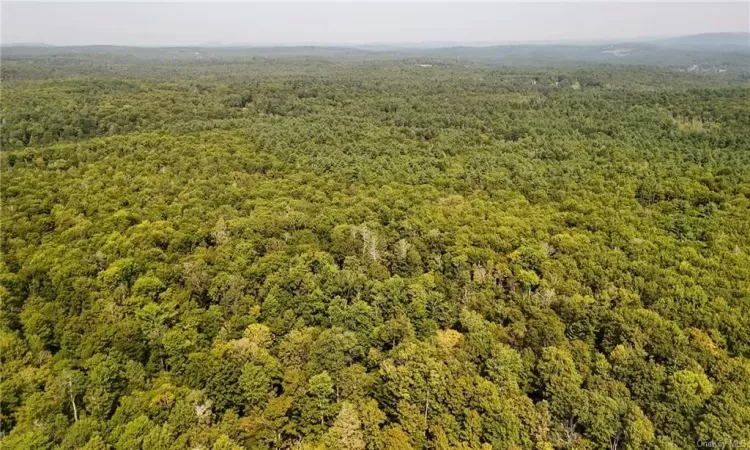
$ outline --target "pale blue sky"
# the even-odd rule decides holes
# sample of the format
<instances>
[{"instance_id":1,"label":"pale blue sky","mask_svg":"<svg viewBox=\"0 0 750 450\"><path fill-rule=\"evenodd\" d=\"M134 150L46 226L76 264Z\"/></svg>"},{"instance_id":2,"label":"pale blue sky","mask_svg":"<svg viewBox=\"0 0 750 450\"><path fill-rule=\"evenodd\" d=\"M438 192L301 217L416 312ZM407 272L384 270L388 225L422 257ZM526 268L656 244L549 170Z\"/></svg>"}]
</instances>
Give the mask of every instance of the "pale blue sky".
<instances>
[{"instance_id":1,"label":"pale blue sky","mask_svg":"<svg viewBox=\"0 0 750 450\"><path fill-rule=\"evenodd\" d=\"M64 45L110 44L115 45L195 45L209 42L227 44L338 44L433 42L500 42L602 39L623 39L648 36L667 36L720 31L749 31L750 10L747 2L721 3L696 3L680 2L658 3L564 3L332 3L130 3L118 2L96 3L62 3L2 2L2 43L31 42Z\"/></svg>"}]
</instances>

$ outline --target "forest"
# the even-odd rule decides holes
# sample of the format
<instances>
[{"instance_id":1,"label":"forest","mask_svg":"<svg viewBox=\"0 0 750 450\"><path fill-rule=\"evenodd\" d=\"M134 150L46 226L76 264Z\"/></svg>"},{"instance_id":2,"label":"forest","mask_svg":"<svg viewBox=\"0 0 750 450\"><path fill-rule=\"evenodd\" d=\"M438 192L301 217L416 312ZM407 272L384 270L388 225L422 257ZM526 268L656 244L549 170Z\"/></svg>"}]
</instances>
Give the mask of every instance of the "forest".
<instances>
[{"instance_id":1,"label":"forest","mask_svg":"<svg viewBox=\"0 0 750 450\"><path fill-rule=\"evenodd\" d=\"M666 66L605 63L512 66L431 56L382 59L331 55L187 55L158 59L97 49L89 53L12 55L2 60L2 178L0 292L0 449L169 450L291 450L688 449L710 445L750 446L750 76L744 70L688 71Z\"/></svg>"}]
</instances>

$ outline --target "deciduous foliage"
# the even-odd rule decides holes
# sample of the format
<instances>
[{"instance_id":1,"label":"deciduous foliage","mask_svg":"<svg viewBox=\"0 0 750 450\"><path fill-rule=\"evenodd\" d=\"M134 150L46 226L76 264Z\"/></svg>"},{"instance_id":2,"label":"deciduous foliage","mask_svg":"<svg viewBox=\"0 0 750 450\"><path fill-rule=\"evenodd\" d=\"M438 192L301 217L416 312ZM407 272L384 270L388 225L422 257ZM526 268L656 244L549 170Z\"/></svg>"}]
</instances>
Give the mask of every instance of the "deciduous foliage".
<instances>
[{"instance_id":1,"label":"deciduous foliage","mask_svg":"<svg viewBox=\"0 0 750 450\"><path fill-rule=\"evenodd\" d=\"M646 67L612 67L502 69L450 62L424 67L408 62L232 58L159 64L131 61L114 70L103 60L14 61L13 79L3 83L0 361L0 447L10 449L416 449L691 449L697 441L750 441L750 86L734 74L693 74Z\"/></svg>"}]
</instances>

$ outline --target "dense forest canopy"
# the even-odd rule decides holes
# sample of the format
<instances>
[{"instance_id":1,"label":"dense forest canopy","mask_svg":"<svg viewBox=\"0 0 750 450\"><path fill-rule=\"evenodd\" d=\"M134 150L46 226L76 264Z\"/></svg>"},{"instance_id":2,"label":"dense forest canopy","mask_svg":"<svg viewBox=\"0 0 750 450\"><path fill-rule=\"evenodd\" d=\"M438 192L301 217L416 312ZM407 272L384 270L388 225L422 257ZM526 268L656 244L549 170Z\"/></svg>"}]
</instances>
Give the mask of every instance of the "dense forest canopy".
<instances>
[{"instance_id":1,"label":"dense forest canopy","mask_svg":"<svg viewBox=\"0 0 750 450\"><path fill-rule=\"evenodd\" d=\"M272 55L153 58L100 49L84 53L9 53L2 66L2 236L0 338L0 449L417 449L677 449L710 443L750 442L750 83L745 69L697 70L637 65L562 65L514 67L432 56L399 58Z\"/></svg>"}]
</instances>

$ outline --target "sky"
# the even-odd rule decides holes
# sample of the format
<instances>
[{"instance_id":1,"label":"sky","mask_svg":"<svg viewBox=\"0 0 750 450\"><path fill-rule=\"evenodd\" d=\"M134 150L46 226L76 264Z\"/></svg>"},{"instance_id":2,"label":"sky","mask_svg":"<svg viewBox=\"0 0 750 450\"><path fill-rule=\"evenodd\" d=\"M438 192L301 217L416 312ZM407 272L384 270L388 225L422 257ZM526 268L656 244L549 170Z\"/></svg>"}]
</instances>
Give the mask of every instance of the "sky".
<instances>
[{"instance_id":1,"label":"sky","mask_svg":"<svg viewBox=\"0 0 750 450\"><path fill-rule=\"evenodd\" d=\"M210 3L188 2L150 3L109 2L81 3L3 2L1 11L2 43L42 43L56 45L116 45L165 46L222 44L268 45L323 44L410 43L440 42L461 43L485 43L661 37L710 32L750 32L750 4L744 1L725 3L666 2L662 3L613 2L599 3L569 2L439 3L312 3Z\"/></svg>"}]
</instances>

